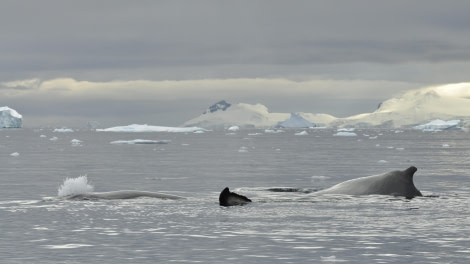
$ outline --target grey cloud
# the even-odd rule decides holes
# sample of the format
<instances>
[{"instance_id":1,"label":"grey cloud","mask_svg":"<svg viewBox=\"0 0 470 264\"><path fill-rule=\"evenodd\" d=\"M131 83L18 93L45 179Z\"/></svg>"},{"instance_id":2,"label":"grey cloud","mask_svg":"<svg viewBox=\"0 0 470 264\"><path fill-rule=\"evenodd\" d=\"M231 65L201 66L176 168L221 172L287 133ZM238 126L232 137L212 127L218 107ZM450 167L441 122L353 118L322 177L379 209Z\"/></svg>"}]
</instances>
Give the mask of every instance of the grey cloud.
<instances>
[{"instance_id":1,"label":"grey cloud","mask_svg":"<svg viewBox=\"0 0 470 264\"><path fill-rule=\"evenodd\" d=\"M470 2L464 1L409 1L405 2L387 1L235 1L231 2L219 1L186 2L174 1L165 2L91 1L68 2L60 1L31 1L28 6L18 2L6 2L0 12L2 32L6 32L0 54L3 67L15 70L54 70L61 69L79 70L108 68L159 67L235 64L245 65L262 64L306 64L363 62L386 63L396 63L414 61L440 61L469 60L467 51L470 44L470 36L463 30L469 21Z\"/></svg>"},{"instance_id":2,"label":"grey cloud","mask_svg":"<svg viewBox=\"0 0 470 264\"><path fill-rule=\"evenodd\" d=\"M367 90L353 87L350 98L301 98L297 95L276 94L266 88L254 86L252 90L235 90L230 93L221 91L201 95L204 89L194 89L183 99L145 102L129 98L123 111L112 101L103 98L89 102L88 110L80 106L81 98L63 101L51 91L46 98L11 97L7 103L11 106L20 105L25 115L53 115L54 111L63 111L65 119L72 116L87 119L95 113L102 113L107 121L113 116L140 114L143 120L152 118L152 112L160 120L179 120L179 124L192 117L197 108L202 112L207 106L222 98L231 102L264 103L273 111L287 112L292 111L325 112L341 116L371 110L383 99L382 80L393 83L406 82L412 88L431 84L468 81L470 62L470 35L467 30L470 23L470 2L466 0L435 1L431 0L393 1L362 0L352 1L279 1L275 0L243 1L129 1L125 0L79 1L46 0L42 1L1 1L0 6L0 83L37 78L43 80L67 77L81 81L144 80L192 80L240 78L252 78L302 80L360 80L377 81L377 87L369 86ZM20 83L16 85L0 85L1 92L23 92L32 86ZM400 91L406 88L398 86L387 90ZM378 94L371 98L373 92Z\"/></svg>"}]
</instances>

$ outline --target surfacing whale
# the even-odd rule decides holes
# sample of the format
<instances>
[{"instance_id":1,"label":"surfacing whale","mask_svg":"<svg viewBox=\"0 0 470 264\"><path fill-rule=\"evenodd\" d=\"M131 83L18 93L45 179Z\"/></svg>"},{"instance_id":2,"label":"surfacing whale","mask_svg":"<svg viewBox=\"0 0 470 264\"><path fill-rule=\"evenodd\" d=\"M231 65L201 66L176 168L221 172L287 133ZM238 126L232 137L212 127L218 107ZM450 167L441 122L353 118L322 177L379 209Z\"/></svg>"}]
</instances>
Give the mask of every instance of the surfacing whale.
<instances>
[{"instance_id":1,"label":"surfacing whale","mask_svg":"<svg viewBox=\"0 0 470 264\"><path fill-rule=\"evenodd\" d=\"M142 197L147 197L163 199L178 200L186 199L186 198L178 196L160 193L147 191L125 190L119 190L121 191L99 192L91 192L80 194L66 196L67 199L84 200L110 199L130 199Z\"/></svg>"},{"instance_id":2,"label":"surfacing whale","mask_svg":"<svg viewBox=\"0 0 470 264\"><path fill-rule=\"evenodd\" d=\"M230 191L228 187L227 187L220 193L219 198L219 204L222 206L226 206L243 205L252 202L251 200L244 196Z\"/></svg>"},{"instance_id":3,"label":"surfacing whale","mask_svg":"<svg viewBox=\"0 0 470 264\"><path fill-rule=\"evenodd\" d=\"M402 171L398 170L379 175L375 175L353 179L340 183L329 188L312 193L313 194L336 194L359 195L368 195L375 194L386 195L403 196L410 199L417 196L422 196L421 192L415 187L413 180L413 176L417 169L416 167L412 166L407 169Z\"/></svg>"}]
</instances>

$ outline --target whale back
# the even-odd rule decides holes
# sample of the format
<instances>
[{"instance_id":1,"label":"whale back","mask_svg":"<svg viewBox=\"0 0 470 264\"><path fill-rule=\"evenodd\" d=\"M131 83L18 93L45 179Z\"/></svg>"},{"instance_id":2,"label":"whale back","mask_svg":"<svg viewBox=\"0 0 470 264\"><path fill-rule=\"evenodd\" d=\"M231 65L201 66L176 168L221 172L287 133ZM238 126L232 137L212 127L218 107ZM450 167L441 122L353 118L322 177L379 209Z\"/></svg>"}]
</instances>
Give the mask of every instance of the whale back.
<instances>
[{"instance_id":1,"label":"whale back","mask_svg":"<svg viewBox=\"0 0 470 264\"><path fill-rule=\"evenodd\" d=\"M408 198L412 198L416 196L422 196L421 192L415 187L413 180L413 176L417 169L416 167L412 166L407 169L402 171L393 171L383 174L364 177L359 178L346 181L333 186L327 189L316 192L314 194L337 194L360 195L380 194L385 195L403 196Z\"/></svg>"},{"instance_id":2,"label":"whale back","mask_svg":"<svg viewBox=\"0 0 470 264\"><path fill-rule=\"evenodd\" d=\"M219 198L219 204L222 206L226 206L243 205L252 202L251 200L244 196L230 191L228 187L227 187L220 193Z\"/></svg>"},{"instance_id":3,"label":"whale back","mask_svg":"<svg viewBox=\"0 0 470 264\"><path fill-rule=\"evenodd\" d=\"M154 198L165 199L176 200L185 199L184 197L154 192L145 191L129 190L119 190L121 191L99 192L93 192L75 195L68 197L68 199L84 200L107 199L130 199L142 197L149 197Z\"/></svg>"}]
</instances>

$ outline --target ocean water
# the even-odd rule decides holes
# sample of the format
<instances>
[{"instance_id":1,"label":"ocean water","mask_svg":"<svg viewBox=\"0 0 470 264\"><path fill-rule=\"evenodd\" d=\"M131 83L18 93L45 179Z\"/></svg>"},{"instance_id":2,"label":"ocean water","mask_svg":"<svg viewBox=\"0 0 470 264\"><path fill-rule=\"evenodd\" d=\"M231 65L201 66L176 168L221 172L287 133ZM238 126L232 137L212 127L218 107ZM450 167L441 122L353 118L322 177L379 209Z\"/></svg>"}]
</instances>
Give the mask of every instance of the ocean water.
<instances>
[{"instance_id":1,"label":"ocean water","mask_svg":"<svg viewBox=\"0 0 470 264\"><path fill-rule=\"evenodd\" d=\"M267 133L263 130L195 133L125 133L82 131L58 133L48 129L0 130L0 258L3 263L470 263L470 134L459 131L425 133L418 131L356 130L357 136L333 136L334 130L307 130L308 134L295 135L299 130L287 130L282 133ZM414 183L424 196L411 199L380 195L315 197L309 193L349 179L405 169L412 165L418 168ZM58 199L58 189L66 178L75 178L85 175L95 191L138 190L160 192L187 197L187 200L162 200L151 198L83 201ZM218 195L225 186L252 199L254 203L236 207L222 207L218 205ZM115 141L146 144L110 144Z\"/></svg>"}]
</instances>

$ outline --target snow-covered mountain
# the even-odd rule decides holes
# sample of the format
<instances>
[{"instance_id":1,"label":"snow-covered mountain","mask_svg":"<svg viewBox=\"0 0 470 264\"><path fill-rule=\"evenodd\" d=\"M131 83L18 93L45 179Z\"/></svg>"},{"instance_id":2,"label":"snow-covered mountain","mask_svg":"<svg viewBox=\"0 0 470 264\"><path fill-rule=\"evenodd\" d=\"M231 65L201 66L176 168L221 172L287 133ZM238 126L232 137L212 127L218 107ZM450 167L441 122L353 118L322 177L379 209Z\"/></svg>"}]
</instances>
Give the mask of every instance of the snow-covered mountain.
<instances>
[{"instance_id":1,"label":"snow-covered mountain","mask_svg":"<svg viewBox=\"0 0 470 264\"><path fill-rule=\"evenodd\" d=\"M233 104L229 104L224 101L221 101L211 106L201 115L184 123L184 126L195 126L213 129L224 129L228 127L236 125L242 128L269 127L273 126L278 122L282 121L288 118L290 114L280 113L269 113L267 108L263 105L259 104L252 105L243 103Z\"/></svg>"},{"instance_id":2,"label":"snow-covered mountain","mask_svg":"<svg viewBox=\"0 0 470 264\"><path fill-rule=\"evenodd\" d=\"M6 106L2 107L0 107L0 128L21 128L22 126L22 115L20 114L15 110Z\"/></svg>"},{"instance_id":3,"label":"snow-covered mountain","mask_svg":"<svg viewBox=\"0 0 470 264\"><path fill-rule=\"evenodd\" d=\"M429 87L409 91L381 103L376 111L370 113L366 113L343 118L337 118L328 114L294 113L294 115L306 120L319 126L338 127L377 127L388 128L411 127L429 122L436 119L447 120L461 120L461 125L466 126L470 121L470 83L459 83L439 86ZM243 128L260 128L273 127L277 124L292 119L291 115L287 113L270 113L265 105L259 104L254 105L241 103L231 105L223 100L212 106L201 115L184 123L184 126L196 126L214 129L226 128L233 125ZM306 127L298 124L293 127Z\"/></svg>"},{"instance_id":4,"label":"snow-covered mountain","mask_svg":"<svg viewBox=\"0 0 470 264\"><path fill-rule=\"evenodd\" d=\"M392 98L381 103L376 111L369 113L361 114L345 118L339 119L330 124L334 126L375 127L386 127L390 128L407 127L425 123L437 119L447 120L456 119L469 122L470 118L470 83L460 83L429 87L409 91L399 96Z\"/></svg>"},{"instance_id":5,"label":"snow-covered mountain","mask_svg":"<svg viewBox=\"0 0 470 264\"><path fill-rule=\"evenodd\" d=\"M270 113L267 107L261 104L255 104L255 105L243 103L233 104L229 104L223 100L211 106L199 116L190 120L185 122L182 126L196 126L211 129L225 129L232 126L237 126L241 128L264 128L273 127L282 122L287 121L287 122L301 119L306 120L296 125L292 123L288 127L305 127L319 125L321 126L326 125L337 119L336 117L326 114L294 113L297 118L292 119L292 115L288 113Z\"/></svg>"}]
</instances>

